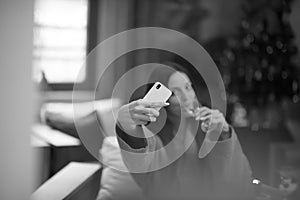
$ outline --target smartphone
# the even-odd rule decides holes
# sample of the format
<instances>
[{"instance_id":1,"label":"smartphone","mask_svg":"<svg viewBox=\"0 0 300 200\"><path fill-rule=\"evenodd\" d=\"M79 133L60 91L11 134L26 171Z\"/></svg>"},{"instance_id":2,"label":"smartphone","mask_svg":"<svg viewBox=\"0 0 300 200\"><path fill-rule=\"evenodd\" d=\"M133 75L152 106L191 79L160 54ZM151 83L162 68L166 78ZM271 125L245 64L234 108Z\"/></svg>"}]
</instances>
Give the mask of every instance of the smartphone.
<instances>
[{"instance_id":1,"label":"smartphone","mask_svg":"<svg viewBox=\"0 0 300 200\"><path fill-rule=\"evenodd\" d=\"M165 102L169 99L172 94L172 92L165 86L161 83L160 82L156 82L147 93L144 97L143 99L144 101L153 102Z\"/></svg>"}]
</instances>

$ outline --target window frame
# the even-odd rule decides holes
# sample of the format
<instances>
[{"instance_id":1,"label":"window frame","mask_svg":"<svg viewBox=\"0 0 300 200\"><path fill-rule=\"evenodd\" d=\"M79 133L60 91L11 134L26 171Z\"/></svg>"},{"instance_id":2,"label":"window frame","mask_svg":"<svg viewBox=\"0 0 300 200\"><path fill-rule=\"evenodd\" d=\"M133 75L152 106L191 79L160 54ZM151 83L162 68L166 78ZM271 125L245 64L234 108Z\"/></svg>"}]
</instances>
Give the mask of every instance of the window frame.
<instances>
[{"instance_id":1,"label":"window frame","mask_svg":"<svg viewBox=\"0 0 300 200\"><path fill-rule=\"evenodd\" d=\"M87 54L97 45L98 13L98 1L96 0L87 0L88 6L87 27L86 55ZM58 83L47 83L47 87L40 87L41 92L42 91L68 91L73 90L73 87L75 83L77 87L82 90L91 90L94 84L94 82L96 78L95 76L96 68L91 68L87 67L86 70L86 75L84 81L83 81L79 83L70 82Z\"/></svg>"}]
</instances>

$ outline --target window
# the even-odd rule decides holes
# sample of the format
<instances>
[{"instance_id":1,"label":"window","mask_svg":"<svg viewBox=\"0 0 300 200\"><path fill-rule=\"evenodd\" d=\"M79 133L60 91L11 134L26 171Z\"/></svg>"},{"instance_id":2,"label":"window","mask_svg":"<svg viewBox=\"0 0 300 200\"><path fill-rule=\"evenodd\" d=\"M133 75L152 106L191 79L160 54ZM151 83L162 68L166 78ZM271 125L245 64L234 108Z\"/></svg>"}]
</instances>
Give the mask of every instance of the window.
<instances>
[{"instance_id":1,"label":"window","mask_svg":"<svg viewBox=\"0 0 300 200\"><path fill-rule=\"evenodd\" d=\"M33 62L33 79L40 82L44 76L48 84L65 84L85 81L87 72L84 68L82 73L78 73L81 68L84 67L83 62L84 63L87 51L88 0L35 0L34 17L34 39Z\"/></svg>"}]
</instances>

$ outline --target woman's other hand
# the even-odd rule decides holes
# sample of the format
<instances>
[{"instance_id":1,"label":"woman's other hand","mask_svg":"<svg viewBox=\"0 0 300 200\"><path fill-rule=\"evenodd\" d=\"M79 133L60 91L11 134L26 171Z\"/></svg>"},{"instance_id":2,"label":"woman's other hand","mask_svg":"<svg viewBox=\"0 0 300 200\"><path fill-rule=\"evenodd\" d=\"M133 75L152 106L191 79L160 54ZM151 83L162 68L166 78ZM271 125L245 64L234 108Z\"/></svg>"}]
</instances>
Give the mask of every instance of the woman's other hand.
<instances>
[{"instance_id":1,"label":"woman's other hand","mask_svg":"<svg viewBox=\"0 0 300 200\"><path fill-rule=\"evenodd\" d=\"M118 114L118 118L117 120L123 129L130 131L135 129L137 126L141 125L145 125L149 123L150 122L155 122L157 117L159 116L159 108L166 106L170 105L169 104L164 102L147 102L140 99L132 102L128 104L122 106L119 110Z\"/></svg>"},{"instance_id":2,"label":"woman's other hand","mask_svg":"<svg viewBox=\"0 0 300 200\"><path fill-rule=\"evenodd\" d=\"M201 121L201 130L205 132L212 131L220 127L222 127L222 129L221 130L226 132L229 131L229 126L225 119L224 115L219 110L207 108L209 107L204 107L197 108L195 112L195 119Z\"/></svg>"}]
</instances>

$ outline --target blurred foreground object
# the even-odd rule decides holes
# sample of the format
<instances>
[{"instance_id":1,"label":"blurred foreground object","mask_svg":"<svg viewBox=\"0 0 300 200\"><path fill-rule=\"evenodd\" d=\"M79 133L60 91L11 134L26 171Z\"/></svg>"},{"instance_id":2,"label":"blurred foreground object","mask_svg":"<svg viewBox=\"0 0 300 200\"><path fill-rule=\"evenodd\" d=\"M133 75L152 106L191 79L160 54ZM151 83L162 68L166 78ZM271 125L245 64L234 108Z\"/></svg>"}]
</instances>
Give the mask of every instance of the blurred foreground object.
<instances>
[{"instance_id":1,"label":"blurred foreground object","mask_svg":"<svg viewBox=\"0 0 300 200\"><path fill-rule=\"evenodd\" d=\"M92 199L96 198L97 193L99 186L99 180L101 173L101 165L98 163L87 163L71 162L65 167L57 173L36 190L32 195L31 200L51 200L74 199Z\"/></svg>"},{"instance_id":2,"label":"blurred foreground object","mask_svg":"<svg viewBox=\"0 0 300 200\"><path fill-rule=\"evenodd\" d=\"M256 195L255 199L258 200L284 200L285 198L285 193L281 191L280 190L270 186L262 183L261 181L257 179L253 179L252 184L253 182L254 188Z\"/></svg>"}]
</instances>

